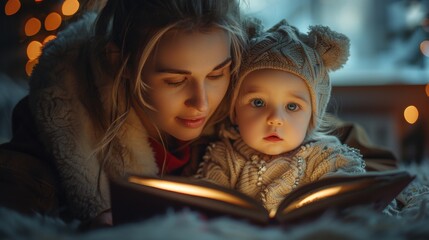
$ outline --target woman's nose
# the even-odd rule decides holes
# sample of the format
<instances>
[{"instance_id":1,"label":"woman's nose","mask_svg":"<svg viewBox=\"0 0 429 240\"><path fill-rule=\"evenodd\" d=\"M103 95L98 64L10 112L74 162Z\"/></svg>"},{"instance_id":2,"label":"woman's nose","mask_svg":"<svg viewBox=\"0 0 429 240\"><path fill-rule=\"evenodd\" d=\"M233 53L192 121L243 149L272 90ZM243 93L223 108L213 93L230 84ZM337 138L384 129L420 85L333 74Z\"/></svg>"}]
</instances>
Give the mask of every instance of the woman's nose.
<instances>
[{"instance_id":1,"label":"woman's nose","mask_svg":"<svg viewBox=\"0 0 429 240\"><path fill-rule=\"evenodd\" d=\"M207 89L206 88L203 84L196 84L196 86L195 86L191 89L189 98L185 101L186 106L194 108L201 112L203 112L207 111L208 107Z\"/></svg>"}]
</instances>

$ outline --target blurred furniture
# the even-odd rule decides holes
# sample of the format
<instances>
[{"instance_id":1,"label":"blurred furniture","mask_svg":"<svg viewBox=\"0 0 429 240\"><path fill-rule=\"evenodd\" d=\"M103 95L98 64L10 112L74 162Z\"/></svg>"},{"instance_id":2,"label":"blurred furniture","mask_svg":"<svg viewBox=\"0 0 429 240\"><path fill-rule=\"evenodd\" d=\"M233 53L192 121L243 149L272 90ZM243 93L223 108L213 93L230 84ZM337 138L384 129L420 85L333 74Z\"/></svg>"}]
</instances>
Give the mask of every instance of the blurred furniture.
<instances>
[{"instance_id":1,"label":"blurred furniture","mask_svg":"<svg viewBox=\"0 0 429 240\"><path fill-rule=\"evenodd\" d=\"M328 111L337 115L343 120L357 123L364 128L373 144L391 150L402 163L429 161L429 87L423 84L412 85L392 84L386 85L346 86L334 86L329 110ZM416 107L419 115L417 121L413 124L408 123L404 117L404 110L411 105Z\"/></svg>"}]
</instances>

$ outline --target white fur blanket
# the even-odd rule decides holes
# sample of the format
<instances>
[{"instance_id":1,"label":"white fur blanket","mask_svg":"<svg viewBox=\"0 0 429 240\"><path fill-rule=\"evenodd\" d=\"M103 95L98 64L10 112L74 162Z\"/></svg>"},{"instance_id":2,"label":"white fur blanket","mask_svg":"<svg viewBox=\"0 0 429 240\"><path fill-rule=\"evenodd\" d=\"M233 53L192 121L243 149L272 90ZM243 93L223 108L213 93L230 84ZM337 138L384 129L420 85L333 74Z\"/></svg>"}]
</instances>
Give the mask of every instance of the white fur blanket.
<instances>
[{"instance_id":1,"label":"white fur blanket","mask_svg":"<svg viewBox=\"0 0 429 240\"><path fill-rule=\"evenodd\" d=\"M7 209L0 208L0 239L114 239L227 239L384 239L388 240L405 239L429 239L429 208L423 200L416 212L391 216L364 208L351 209L346 218L338 219L332 216L326 215L312 222L290 227L271 226L267 227L260 227L244 222L227 218L220 218L212 220L201 220L196 213L187 211L176 213L170 213L141 222L109 228L85 232L77 231L78 222L66 224L60 220L41 216L27 217ZM418 181L429 187L429 164L426 163L418 166L401 167L416 175Z\"/></svg>"}]
</instances>

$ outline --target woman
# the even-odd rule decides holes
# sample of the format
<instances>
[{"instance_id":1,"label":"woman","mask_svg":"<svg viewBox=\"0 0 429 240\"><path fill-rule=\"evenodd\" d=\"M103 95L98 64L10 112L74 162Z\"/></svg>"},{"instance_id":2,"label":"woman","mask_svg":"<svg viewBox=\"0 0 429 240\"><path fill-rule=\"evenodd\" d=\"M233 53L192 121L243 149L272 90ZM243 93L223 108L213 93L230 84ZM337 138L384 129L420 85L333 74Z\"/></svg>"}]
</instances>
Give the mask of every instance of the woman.
<instances>
[{"instance_id":1,"label":"woman","mask_svg":"<svg viewBox=\"0 0 429 240\"><path fill-rule=\"evenodd\" d=\"M64 193L64 199L71 217L83 220L95 219L107 224L111 224L109 196L107 179L122 176L128 173L159 175L168 174L180 174L189 160L189 143L200 136L205 129L223 118L227 110L223 103L228 100L231 75L235 74L240 62L240 53L244 40L238 3L232 0L179 0L175 1L161 0L109 0L98 15L86 15L58 35L57 39L45 47L30 80L29 106L36 128L36 138L52 163L60 181L60 188ZM92 27L95 20L94 31Z\"/></svg>"}]
</instances>

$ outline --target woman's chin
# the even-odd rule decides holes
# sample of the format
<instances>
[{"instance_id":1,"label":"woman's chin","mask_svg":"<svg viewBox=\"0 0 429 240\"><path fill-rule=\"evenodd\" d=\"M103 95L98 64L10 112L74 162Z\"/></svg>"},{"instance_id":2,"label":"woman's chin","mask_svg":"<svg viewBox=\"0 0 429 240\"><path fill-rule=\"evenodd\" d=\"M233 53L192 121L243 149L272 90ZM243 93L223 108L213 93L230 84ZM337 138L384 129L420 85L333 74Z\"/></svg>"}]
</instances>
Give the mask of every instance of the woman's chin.
<instances>
[{"instance_id":1,"label":"woman's chin","mask_svg":"<svg viewBox=\"0 0 429 240\"><path fill-rule=\"evenodd\" d=\"M191 141L196 139L200 136L202 131L197 131L193 130L195 131L189 131L185 133L171 135L174 137L178 140L181 141Z\"/></svg>"}]
</instances>

